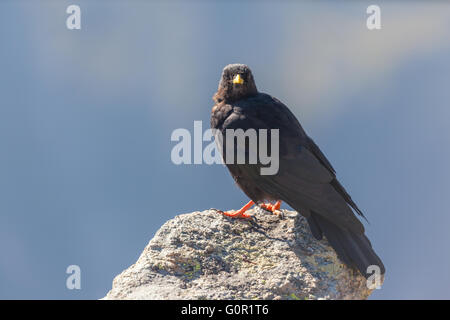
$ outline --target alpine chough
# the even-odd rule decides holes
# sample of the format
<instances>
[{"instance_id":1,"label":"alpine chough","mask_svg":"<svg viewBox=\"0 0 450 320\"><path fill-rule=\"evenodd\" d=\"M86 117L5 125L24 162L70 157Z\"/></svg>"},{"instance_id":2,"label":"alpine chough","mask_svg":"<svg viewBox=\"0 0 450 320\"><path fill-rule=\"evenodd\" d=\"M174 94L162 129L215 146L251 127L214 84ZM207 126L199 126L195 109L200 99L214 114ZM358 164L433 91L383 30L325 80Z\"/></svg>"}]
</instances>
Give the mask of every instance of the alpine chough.
<instances>
[{"instance_id":1,"label":"alpine chough","mask_svg":"<svg viewBox=\"0 0 450 320\"><path fill-rule=\"evenodd\" d=\"M231 64L224 68L217 91L213 97L215 104L212 109L211 127L221 133L222 141L218 144L225 163L236 183L251 200L242 209L232 212L222 212L227 216L239 218L250 218L246 211L255 204L275 213L280 207L281 201L285 202L306 218L313 236L320 241L324 235L341 260L347 265L360 271L363 276L368 277L367 268L372 265L378 266L382 274L386 273L384 265L373 249L369 240L364 233L364 226L353 212L364 217L363 214L337 179L334 168L312 139L307 135L299 122L293 114L282 102L267 94L258 92L251 71L248 66L241 64ZM253 164L227 160L226 135L227 129L242 130L278 129L279 168L277 173L272 175L262 175L260 169L264 165L259 161ZM271 151L270 136L267 148ZM233 156L234 156L238 147L234 145ZM248 142L247 138L245 151L247 155Z\"/></svg>"}]
</instances>

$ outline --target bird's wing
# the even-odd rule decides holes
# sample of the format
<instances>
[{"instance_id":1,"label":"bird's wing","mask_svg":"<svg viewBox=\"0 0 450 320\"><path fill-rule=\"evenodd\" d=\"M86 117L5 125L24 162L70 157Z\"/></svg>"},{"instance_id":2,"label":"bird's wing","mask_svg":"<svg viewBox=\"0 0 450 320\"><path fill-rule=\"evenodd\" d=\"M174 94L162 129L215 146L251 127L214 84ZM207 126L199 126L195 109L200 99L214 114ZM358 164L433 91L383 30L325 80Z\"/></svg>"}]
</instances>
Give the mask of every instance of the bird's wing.
<instances>
[{"instance_id":1,"label":"bird's wing","mask_svg":"<svg viewBox=\"0 0 450 320\"><path fill-rule=\"evenodd\" d=\"M320 149L310 137L308 137L308 147L310 150L322 164L324 166L333 174L337 173L336 172L329 161Z\"/></svg>"},{"instance_id":2,"label":"bird's wing","mask_svg":"<svg viewBox=\"0 0 450 320\"><path fill-rule=\"evenodd\" d=\"M337 179L335 175L336 173L334 169L331 164L323 153L320 149L311 138L308 137L309 150L310 150L321 163L324 166L333 174L334 178L330 183L334 188L345 200L359 215L363 217L367 220L363 213L352 199L345 189Z\"/></svg>"},{"instance_id":3,"label":"bird's wing","mask_svg":"<svg viewBox=\"0 0 450 320\"><path fill-rule=\"evenodd\" d=\"M296 209L302 208L316 212L324 218L343 228L359 233L364 232L364 228L347 204L347 199L351 199L337 181L331 165L320 150L306 134L298 121L286 106L277 100L267 95L261 95L254 99L238 103L237 102L232 112L224 122L221 129L223 133L227 129L279 129L279 172L274 175L261 175L262 164L236 164L247 177L261 189L277 198L286 202L292 207ZM273 148L269 145L269 150Z\"/></svg>"}]
</instances>

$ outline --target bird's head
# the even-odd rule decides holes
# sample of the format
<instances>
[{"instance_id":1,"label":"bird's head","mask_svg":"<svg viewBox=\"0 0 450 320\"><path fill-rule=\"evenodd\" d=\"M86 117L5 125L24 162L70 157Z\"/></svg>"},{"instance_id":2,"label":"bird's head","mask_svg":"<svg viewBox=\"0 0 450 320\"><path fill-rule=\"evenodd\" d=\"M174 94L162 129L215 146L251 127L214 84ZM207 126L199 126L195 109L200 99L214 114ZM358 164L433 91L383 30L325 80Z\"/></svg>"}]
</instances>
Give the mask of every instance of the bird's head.
<instances>
[{"instance_id":1,"label":"bird's head","mask_svg":"<svg viewBox=\"0 0 450 320\"><path fill-rule=\"evenodd\" d=\"M252 73L249 67L243 64L231 64L226 66L223 70L220 82L219 83L218 90L213 98L216 103L223 101L228 102L236 101L251 96L256 95L258 91L255 84Z\"/></svg>"}]
</instances>

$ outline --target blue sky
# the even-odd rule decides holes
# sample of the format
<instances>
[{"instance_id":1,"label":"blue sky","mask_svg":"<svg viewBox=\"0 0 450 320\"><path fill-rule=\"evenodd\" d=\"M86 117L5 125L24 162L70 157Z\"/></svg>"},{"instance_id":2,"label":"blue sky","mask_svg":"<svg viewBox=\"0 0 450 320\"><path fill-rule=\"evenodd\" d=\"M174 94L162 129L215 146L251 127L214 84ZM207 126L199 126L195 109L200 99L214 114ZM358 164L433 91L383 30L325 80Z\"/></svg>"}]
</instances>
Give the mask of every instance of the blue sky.
<instances>
[{"instance_id":1,"label":"blue sky","mask_svg":"<svg viewBox=\"0 0 450 320\"><path fill-rule=\"evenodd\" d=\"M448 106L450 99L450 6L444 3L378 2L382 11L382 30L370 31L365 27L366 9L370 3L351 1L338 6L330 2L248 3L171 2L119 1L7 1L0 2L0 84L2 100L0 113L0 298L63 299L95 299L103 297L110 288L114 277L134 262L155 232L164 222L178 214L211 208L236 209L247 200L222 165L175 166L170 160L172 130L179 128L193 129L194 120L201 120L207 128L214 93L223 67L230 63L246 63L252 68L259 90L274 95L289 106L335 167L339 178L368 217L367 234L387 267L386 283L371 298L450 298L450 271L448 196L450 192L450 112ZM82 30L72 31L65 29L66 9L69 4L79 4L82 10ZM82 290L66 290L66 267L72 264L80 265L82 273Z\"/></svg>"}]
</instances>

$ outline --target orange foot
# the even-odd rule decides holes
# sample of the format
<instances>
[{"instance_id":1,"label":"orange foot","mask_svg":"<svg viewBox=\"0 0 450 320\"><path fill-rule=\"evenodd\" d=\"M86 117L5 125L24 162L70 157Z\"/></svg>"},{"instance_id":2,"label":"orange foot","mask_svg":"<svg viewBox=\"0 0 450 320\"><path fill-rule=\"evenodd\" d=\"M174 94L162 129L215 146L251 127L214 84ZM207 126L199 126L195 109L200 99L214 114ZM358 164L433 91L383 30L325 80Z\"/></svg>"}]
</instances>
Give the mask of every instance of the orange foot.
<instances>
[{"instance_id":1,"label":"orange foot","mask_svg":"<svg viewBox=\"0 0 450 320\"><path fill-rule=\"evenodd\" d=\"M246 213L247 210L251 208L254 204L254 202L253 201L249 201L247 204L240 209L236 211L225 211L227 212L220 211L223 215L234 218L251 218L252 216Z\"/></svg>"},{"instance_id":2,"label":"orange foot","mask_svg":"<svg viewBox=\"0 0 450 320\"><path fill-rule=\"evenodd\" d=\"M281 208L281 202L283 201L278 201L274 204L269 204L271 203L265 204L260 204L260 207L275 214L278 214L279 212L280 206Z\"/></svg>"}]
</instances>

